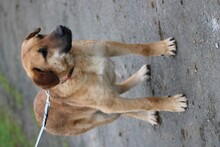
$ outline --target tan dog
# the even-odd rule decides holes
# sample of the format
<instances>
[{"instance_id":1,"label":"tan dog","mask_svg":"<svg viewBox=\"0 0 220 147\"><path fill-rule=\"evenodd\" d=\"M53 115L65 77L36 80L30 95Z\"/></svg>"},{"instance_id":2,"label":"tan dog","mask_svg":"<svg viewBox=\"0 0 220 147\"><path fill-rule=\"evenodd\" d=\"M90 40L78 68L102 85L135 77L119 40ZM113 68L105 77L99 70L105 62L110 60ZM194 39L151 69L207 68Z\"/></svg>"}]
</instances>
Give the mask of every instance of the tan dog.
<instances>
[{"instance_id":1,"label":"tan dog","mask_svg":"<svg viewBox=\"0 0 220 147\"><path fill-rule=\"evenodd\" d=\"M76 41L72 42L72 35L70 30L63 26L58 26L51 34L47 35L39 34L41 28L39 28L27 36L22 45L22 50L21 54L23 66L28 76L32 79L35 84L43 89L49 89L51 96L51 107L48 117L46 130L52 134L65 135L76 135L82 133L100 125L112 122L123 115L143 120L154 125L158 125L158 120L155 111L183 112L187 107L187 98L182 94L169 97L150 97L131 99L123 98L119 96L141 82L149 78L150 71L146 65L142 66L136 73L126 80L118 84L115 83L115 78L114 65L109 57L131 54L135 54L145 56L157 56L164 55L166 56L175 55L176 47L175 40L171 38L156 43L134 44L128 44L119 42L107 41L96 41L92 40L86 41ZM44 90L40 90L35 99L34 107L37 120L41 125L43 116L46 97Z\"/></svg>"}]
</instances>

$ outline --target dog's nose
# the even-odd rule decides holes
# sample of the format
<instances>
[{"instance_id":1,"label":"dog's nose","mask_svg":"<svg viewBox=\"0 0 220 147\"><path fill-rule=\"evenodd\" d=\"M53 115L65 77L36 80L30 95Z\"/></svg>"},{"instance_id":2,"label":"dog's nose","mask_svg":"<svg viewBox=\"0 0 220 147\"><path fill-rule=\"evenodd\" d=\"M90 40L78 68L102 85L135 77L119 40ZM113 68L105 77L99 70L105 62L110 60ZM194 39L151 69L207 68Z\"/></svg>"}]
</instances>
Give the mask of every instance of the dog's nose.
<instances>
[{"instance_id":1,"label":"dog's nose","mask_svg":"<svg viewBox=\"0 0 220 147\"><path fill-rule=\"evenodd\" d=\"M61 37L65 34L65 27L61 25L60 25L56 27L55 32L55 33Z\"/></svg>"}]
</instances>

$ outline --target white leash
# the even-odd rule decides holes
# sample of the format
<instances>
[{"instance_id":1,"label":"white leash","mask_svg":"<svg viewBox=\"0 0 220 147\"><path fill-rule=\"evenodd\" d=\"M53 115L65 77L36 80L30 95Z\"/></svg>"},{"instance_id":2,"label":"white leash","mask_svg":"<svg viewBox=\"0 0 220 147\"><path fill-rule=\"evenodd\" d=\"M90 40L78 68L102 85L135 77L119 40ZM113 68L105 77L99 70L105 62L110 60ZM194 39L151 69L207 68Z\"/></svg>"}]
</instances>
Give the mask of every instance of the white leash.
<instances>
[{"instance_id":1,"label":"white leash","mask_svg":"<svg viewBox=\"0 0 220 147\"><path fill-rule=\"evenodd\" d=\"M44 129L46 129L46 124L48 116L48 114L50 107L50 94L48 89L47 91L45 91L47 97L45 105L45 108L43 120L41 129L38 136L37 140L35 144L35 147L37 147L39 143L41 137L43 133Z\"/></svg>"}]
</instances>

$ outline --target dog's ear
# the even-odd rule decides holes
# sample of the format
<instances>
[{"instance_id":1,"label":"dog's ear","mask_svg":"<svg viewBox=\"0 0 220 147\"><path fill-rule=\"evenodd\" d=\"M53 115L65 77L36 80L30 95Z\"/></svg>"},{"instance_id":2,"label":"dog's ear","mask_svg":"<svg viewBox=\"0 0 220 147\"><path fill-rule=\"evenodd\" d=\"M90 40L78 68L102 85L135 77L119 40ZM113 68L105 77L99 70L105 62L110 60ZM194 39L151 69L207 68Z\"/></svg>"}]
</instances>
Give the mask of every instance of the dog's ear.
<instances>
[{"instance_id":1,"label":"dog's ear","mask_svg":"<svg viewBox=\"0 0 220 147\"><path fill-rule=\"evenodd\" d=\"M44 89L48 89L55 86L60 83L60 81L58 77L52 72L48 71L42 71L36 68L34 69L33 70L34 73L33 78L33 82L38 86Z\"/></svg>"},{"instance_id":2,"label":"dog's ear","mask_svg":"<svg viewBox=\"0 0 220 147\"><path fill-rule=\"evenodd\" d=\"M41 31L41 28L37 28L34 32L31 33L24 39L27 40L33 37Z\"/></svg>"}]
</instances>

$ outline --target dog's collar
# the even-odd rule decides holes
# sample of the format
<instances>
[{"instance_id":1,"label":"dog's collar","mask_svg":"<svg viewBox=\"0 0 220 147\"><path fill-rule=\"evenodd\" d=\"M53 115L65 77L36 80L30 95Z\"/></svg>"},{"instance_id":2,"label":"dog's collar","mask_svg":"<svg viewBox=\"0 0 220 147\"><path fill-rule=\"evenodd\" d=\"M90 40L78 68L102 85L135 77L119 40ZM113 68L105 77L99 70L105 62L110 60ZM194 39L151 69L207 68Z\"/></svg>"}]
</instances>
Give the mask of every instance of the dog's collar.
<instances>
[{"instance_id":1,"label":"dog's collar","mask_svg":"<svg viewBox=\"0 0 220 147\"><path fill-rule=\"evenodd\" d=\"M36 147L38 146L39 142L44 130L46 129L46 125L49 111L50 107L50 94L48 89L47 91L45 91L47 99L46 98L45 108L42 124L42 126L37 139L35 146Z\"/></svg>"},{"instance_id":2,"label":"dog's collar","mask_svg":"<svg viewBox=\"0 0 220 147\"><path fill-rule=\"evenodd\" d=\"M73 73L74 69L74 66L69 72L65 79L60 83L62 84L66 82L66 81L70 79Z\"/></svg>"}]
</instances>

